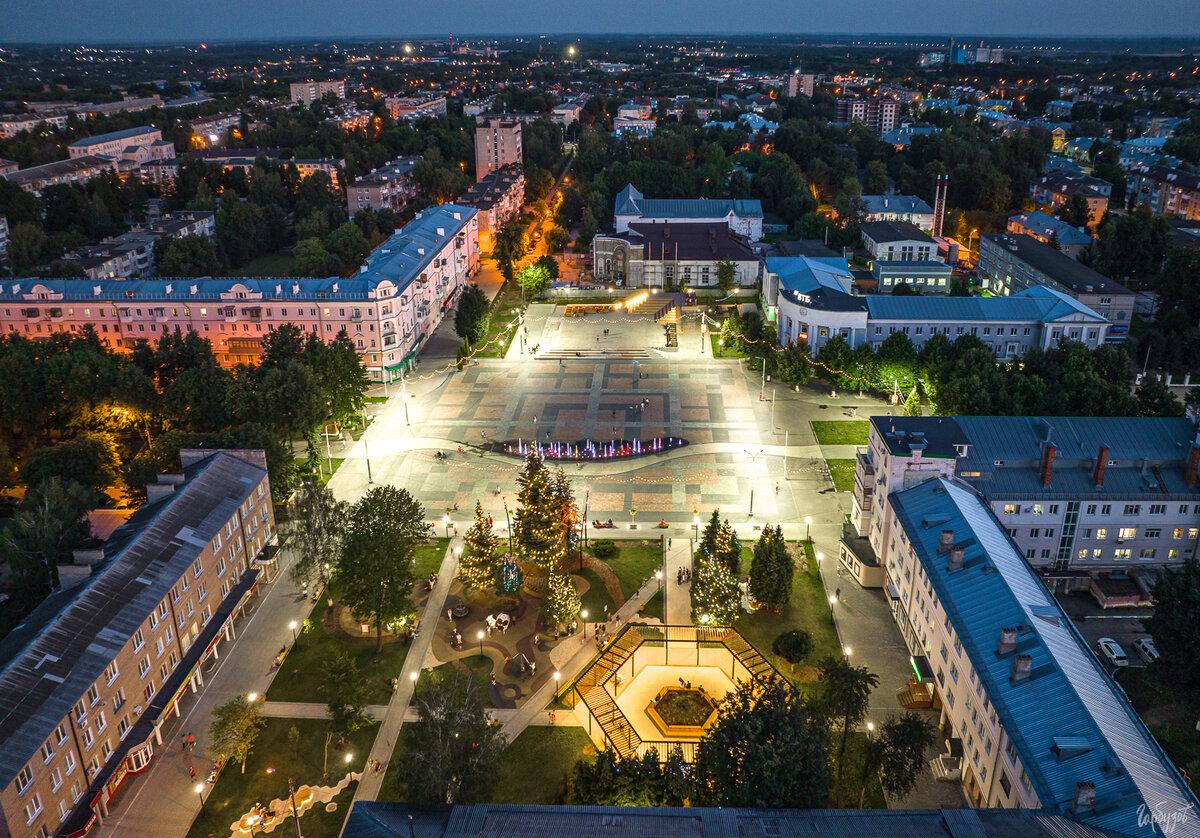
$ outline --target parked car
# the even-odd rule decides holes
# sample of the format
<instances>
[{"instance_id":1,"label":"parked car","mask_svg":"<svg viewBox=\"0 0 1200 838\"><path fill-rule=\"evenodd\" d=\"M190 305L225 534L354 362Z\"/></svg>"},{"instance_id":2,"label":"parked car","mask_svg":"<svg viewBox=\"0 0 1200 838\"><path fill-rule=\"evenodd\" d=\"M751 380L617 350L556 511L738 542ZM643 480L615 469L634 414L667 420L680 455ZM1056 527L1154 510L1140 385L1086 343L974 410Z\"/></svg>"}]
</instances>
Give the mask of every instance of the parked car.
<instances>
[{"instance_id":1,"label":"parked car","mask_svg":"<svg viewBox=\"0 0 1200 838\"><path fill-rule=\"evenodd\" d=\"M1147 664L1151 664L1159 659L1159 654L1151 637L1141 637L1134 641L1133 647L1138 654Z\"/></svg>"},{"instance_id":2,"label":"parked car","mask_svg":"<svg viewBox=\"0 0 1200 838\"><path fill-rule=\"evenodd\" d=\"M1128 666L1128 659L1125 653L1121 647L1115 640L1106 637L1102 637L1097 640L1097 645L1101 654L1115 667L1124 667Z\"/></svg>"}]
</instances>

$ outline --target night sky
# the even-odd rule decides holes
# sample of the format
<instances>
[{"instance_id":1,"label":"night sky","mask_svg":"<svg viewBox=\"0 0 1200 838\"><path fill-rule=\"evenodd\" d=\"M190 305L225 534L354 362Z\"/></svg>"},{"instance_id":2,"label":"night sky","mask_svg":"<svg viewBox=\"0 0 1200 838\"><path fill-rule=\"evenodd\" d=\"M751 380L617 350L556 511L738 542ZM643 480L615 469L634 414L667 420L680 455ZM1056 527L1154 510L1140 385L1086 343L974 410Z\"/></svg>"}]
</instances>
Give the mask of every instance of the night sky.
<instances>
[{"instance_id":1,"label":"night sky","mask_svg":"<svg viewBox=\"0 0 1200 838\"><path fill-rule=\"evenodd\" d=\"M433 3L408 0L75 0L0 0L0 42L202 41L207 40L366 37L386 39L453 32L457 34L653 33L672 32L721 33L785 32L808 33L951 33L963 36L1041 35L1089 36L1200 35L1200 4L1195 0L840 0L694 0L687 2L632 0L442 0Z\"/></svg>"}]
</instances>

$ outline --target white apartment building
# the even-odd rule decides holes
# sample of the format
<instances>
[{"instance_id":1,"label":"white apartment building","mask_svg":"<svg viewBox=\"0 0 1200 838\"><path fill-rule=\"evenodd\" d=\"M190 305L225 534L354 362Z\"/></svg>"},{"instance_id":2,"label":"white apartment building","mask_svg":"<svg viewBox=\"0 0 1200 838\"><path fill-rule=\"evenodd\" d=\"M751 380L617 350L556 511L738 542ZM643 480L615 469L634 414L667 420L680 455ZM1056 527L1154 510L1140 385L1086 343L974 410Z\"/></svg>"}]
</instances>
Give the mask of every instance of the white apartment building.
<instances>
[{"instance_id":1,"label":"white apartment building","mask_svg":"<svg viewBox=\"0 0 1200 838\"><path fill-rule=\"evenodd\" d=\"M1196 555L1200 540L1200 437L1187 419L1103 417L875 417L871 421L867 448L857 454L851 522L859 536L867 537L877 556L886 556L894 541L888 512L891 494L933 477L955 478L971 486L984 499L1020 553L1054 591L1088 590L1105 606L1146 601L1147 570L1179 564Z\"/></svg>"},{"instance_id":2,"label":"white apartment building","mask_svg":"<svg viewBox=\"0 0 1200 838\"><path fill-rule=\"evenodd\" d=\"M896 490L876 514L885 516L888 535L881 559L886 569L888 599L909 649L914 676L903 693L905 701L928 697L941 712L940 728L947 748L931 765L938 778L959 782L972 805L981 808L1036 808L1123 835L1151 838L1161 830L1147 812L1168 812L1178 819L1173 832L1200 835L1200 808L1186 781L1155 740L1030 564L1026 561L986 501L960 480L937 478Z\"/></svg>"},{"instance_id":3,"label":"white apartment building","mask_svg":"<svg viewBox=\"0 0 1200 838\"><path fill-rule=\"evenodd\" d=\"M344 100L346 96L345 88L346 84L345 80L328 80L324 81L314 81L294 82L290 83L290 101L302 104L307 106L321 99L328 93L334 93L339 100Z\"/></svg>"}]
</instances>

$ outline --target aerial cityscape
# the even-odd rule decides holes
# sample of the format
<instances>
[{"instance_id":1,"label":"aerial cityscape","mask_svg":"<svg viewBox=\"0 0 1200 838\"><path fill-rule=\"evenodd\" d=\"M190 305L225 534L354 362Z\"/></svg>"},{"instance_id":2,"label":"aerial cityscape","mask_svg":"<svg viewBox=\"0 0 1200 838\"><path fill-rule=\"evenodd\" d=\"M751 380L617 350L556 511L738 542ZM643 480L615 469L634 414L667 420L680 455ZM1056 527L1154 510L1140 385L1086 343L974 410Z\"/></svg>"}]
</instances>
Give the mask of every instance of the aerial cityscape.
<instances>
[{"instance_id":1,"label":"aerial cityscape","mask_svg":"<svg viewBox=\"0 0 1200 838\"><path fill-rule=\"evenodd\" d=\"M1200 14L1187 0L964 6L936 2L661 6L512 4L386 9L373 4L61 3L0 0L0 750L0 838L387 838L866 835L953 838L1200 838Z\"/></svg>"}]
</instances>

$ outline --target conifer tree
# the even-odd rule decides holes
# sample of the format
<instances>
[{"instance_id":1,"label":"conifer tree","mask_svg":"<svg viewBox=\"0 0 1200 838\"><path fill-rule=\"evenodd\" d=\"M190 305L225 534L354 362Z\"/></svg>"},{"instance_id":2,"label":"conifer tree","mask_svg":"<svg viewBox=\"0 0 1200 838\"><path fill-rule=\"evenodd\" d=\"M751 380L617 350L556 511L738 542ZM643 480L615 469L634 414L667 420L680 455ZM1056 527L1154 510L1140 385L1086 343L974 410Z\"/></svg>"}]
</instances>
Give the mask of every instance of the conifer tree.
<instances>
[{"instance_id":1,"label":"conifer tree","mask_svg":"<svg viewBox=\"0 0 1200 838\"><path fill-rule=\"evenodd\" d=\"M735 578L720 559L702 554L698 559L696 575L691 587L692 615L694 624L729 626L737 615L740 602L740 592Z\"/></svg>"},{"instance_id":2,"label":"conifer tree","mask_svg":"<svg viewBox=\"0 0 1200 838\"><path fill-rule=\"evenodd\" d=\"M559 519L563 529L565 540L565 546L568 552L577 539L582 518L569 480L563 470L559 469L555 476L555 490L557 495Z\"/></svg>"},{"instance_id":3,"label":"conifer tree","mask_svg":"<svg viewBox=\"0 0 1200 838\"><path fill-rule=\"evenodd\" d=\"M570 574L555 571L548 578L547 592L542 602L542 608L545 626L548 631L570 621L581 609L581 597Z\"/></svg>"},{"instance_id":4,"label":"conifer tree","mask_svg":"<svg viewBox=\"0 0 1200 838\"><path fill-rule=\"evenodd\" d=\"M552 475L536 452L531 451L517 480L520 489L518 493L518 507L514 513L513 526L515 558L520 562L535 565L544 577L559 569L566 556L566 541L561 518L560 496Z\"/></svg>"},{"instance_id":5,"label":"conifer tree","mask_svg":"<svg viewBox=\"0 0 1200 838\"><path fill-rule=\"evenodd\" d=\"M714 509L712 514L701 536L700 543L702 552L706 554L711 555L715 552L717 535L721 528L721 524L719 514L719 509Z\"/></svg>"},{"instance_id":6,"label":"conifer tree","mask_svg":"<svg viewBox=\"0 0 1200 838\"><path fill-rule=\"evenodd\" d=\"M780 610L789 603L793 576L793 564L786 547L780 528L767 526L755 546L749 575L750 589L751 593L758 602L774 610Z\"/></svg>"},{"instance_id":7,"label":"conifer tree","mask_svg":"<svg viewBox=\"0 0 1200 838\"><path fill-rule=\"evenodd\" d=\"M494 583L498 567L499 540L495 534L489 517L484 514L481 504L477 502L475 512L475 520L464 536L464 549L460 563L459 574L465 585L474 589L482 589Z\"/></svg>"},{"instance_id":8,"label":"conifer tree","mask_svg":"<svg viewBox=\"0 0 1200 838\"><path fill-rule=\"evenodd\" d=\"M736 580L740 576L741 543L727 520L722 523L718 531L712 556L723 564L726 568L728 573Z\"/></svg>"}]
</instances>

